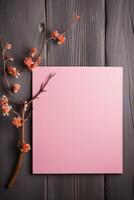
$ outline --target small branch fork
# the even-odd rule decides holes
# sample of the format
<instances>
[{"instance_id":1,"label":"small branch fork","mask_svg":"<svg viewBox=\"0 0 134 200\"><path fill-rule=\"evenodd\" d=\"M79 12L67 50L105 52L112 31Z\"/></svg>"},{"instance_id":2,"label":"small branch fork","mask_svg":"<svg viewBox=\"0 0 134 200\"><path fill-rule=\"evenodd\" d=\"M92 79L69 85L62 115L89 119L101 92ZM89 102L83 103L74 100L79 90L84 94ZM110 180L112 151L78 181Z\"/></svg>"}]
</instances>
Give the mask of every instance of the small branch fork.
<instances>
[{"instance_id":1,"label":"small branch fork","mask_svg":"<svg viewBox=\"0 0 134 200\"><path fill-rule=\"evenodd\" d=\"M47 85L51 79L51 78L55 76L55 72L54 74L50 73L47 78L47 80L43 83L41 85L39 90L29 101L24 103L22 106L22 113L21 117L25 122L25 114L28 108L32 103L34 100L38 98L41 93L46 92L45 88L46 88ZM18 175L21 170L23 163L25 152L19 151L19 153L15 169L8 183L7 187L10 189L12 188L16 181L16 179ZM25 126L24 128L25 123L24 122L21 128L19 140L18 145L19 143L19 147L20 146L24 144L25 144L25 132L24 130Z\"/></svg>"},{"instance_id":2,"label":"small branch fork","mask_svg":"<svg viewBox=\"0 0 134 200\"><path fill-rule=\"evenodd\" d=\"M51 72L47 78L46 82L41 84L39 91L37 92L27 104L29 106L32 102L34 100L37 98L38 98L38 97L42 92L46 92L45 88L48 83L53 76L55 76L55 72L53 75Z\"/></svg>"}]
</instances>

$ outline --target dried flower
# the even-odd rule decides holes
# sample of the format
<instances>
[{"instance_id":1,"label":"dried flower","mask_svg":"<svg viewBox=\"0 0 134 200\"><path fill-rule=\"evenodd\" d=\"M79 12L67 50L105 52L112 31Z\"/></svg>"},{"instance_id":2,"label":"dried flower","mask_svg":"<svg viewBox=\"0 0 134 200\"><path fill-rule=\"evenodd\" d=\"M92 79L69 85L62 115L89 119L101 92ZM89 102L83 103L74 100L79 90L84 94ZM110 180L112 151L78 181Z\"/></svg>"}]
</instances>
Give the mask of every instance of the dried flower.
<instances>
[{"instance_id":1,"label":"dried flower","mask_svg":"<svg viewBox=\"0 0 134 200\"><path fill-rule=\"evenodd\" d=\"M30 51L30 53L32 53L36 54L37 53L37 49L35 48L31 48Z\"/></svg>"},{"instance_id":2,"label":"dried flower","mask_svg":"<svg viewBox=\"0 0 134 200\"><path fill-rule=\"evenodd\" d=\"M37 63L36 61L34 64L33 64L29 67L27 68L31 71L36 68L38 64Z\"/></svg>"},{"instance_id":3,"label":"dried flower","mask_svg":"<svg viewBox=\"0 0 134 200\"><path fill-rule=\"evenodd\" d=\"M17 78L21 75L20 74L18 70L17 71L16 67L12 66L10 66L7 68L7 72L11 75Z\"/></svg>"},{"instance_id":4,"label":"dried flower","mask_svg":"<svg viewBox=\"0 0 134 200\"><path fill-rule=\"evenodd\" d=\"M22 143L22 149L21 147L20 151L26 153L30 151L31 149L30 144L24 143L23 145Z\"/></svg>"},{"instance_id":5,"label":"dried flower","mask_svg":"<svg viewBox=\"0 0 134 200\"><path fill-rule=\"evenodd\" d=\"M37 49L36 48L32 48L31 47L30 52L31 57L34 57L37 53Z\"/></svg>"},{"instance_id":6,"label":"dried flower","mask_svg":"<svg viewBox=\"0 0 134 200\"><path fill-rule=\"evenodd\" d=\"M21 117L14 117L12 120L12 124L17 128L21 127L23 125L24 121Z\"/></svg>"},{"instance_id":7,"label":"dried flower","mask_svg":"<svg viewBox=\"0 0 134 200\"><path fill-rule=\"evenodd\" d=\"M29 70L31 71L39 65L41 60L41 57L37 57L39 56L37 54L34 58L30 57L26 57L24 60L24 63Z\"/></svg>"},{"instance_id":8,"label":"dried flower","mask_svg":"<svg viewBox=\"0 0 134 200\"><path fill-rule=\"evenodd\" d=\"M2 113L4 116L8 116L10 111L12 108L9 104L8 102L8 98L4 95L0 98L0 104Z\"/></svg>"},{"instance_id":9,"label":"dried flower","mask_svg":"<svg viewBox=\"0 0 134 200\"><path fill-rule=\"evenodd\" d=\"M0 106L4 106L3 105L8 103L8 98L4 95L3 94L1 99L0 97Z\"/></svg>"},{"instance_id":10,"label":"dried flower","mask_svg":"<svg viewBox=\"0 0 134 200\"><path fill-rule=\"evenodd\" d=\"M7 103L7 104L2 105L1 110L2 110L2 114L5 116L9 116L9 113L12 107Z\"/></svg>"},{"instance_id":11,"label":"dried flower","mask_svg":"<svg viewBox=\"0 0 134 200\"><path fill-rule=\"evenodd\" d=\"M34 63L32 58L31 57L27 57L24 59L24 63L29 70L31 66L31 65L35 64Z\"/></svg>"},{"instance_id":12,"label":"dried flower","mask_svg":"<svg viewBox=\"0 0 134 200\"><path fill-rule=\"evenodd\" d=\"M5 47L6 50L7 48L9 51L12 47L13 46L9 43L7 43Z\"/></svg>"},{"instance_id":13,"label":"dried flower","mask_svg":"<svg viewBox=\"0 0 134 200\"><path fill-rule=\"evenodd\" d=\"M55 41L59 35L60 35L58 31L52 31L50 34L51 38L52 36Z\"/></svg>"},{"instance_id":14,"label":"dried flower","mask_svg":"<svg viewBox=\"0 0 134 200\"><path fill-rule=\"evenodd\" d=\"M65 36L62 34L58 36L57 39L57 43L60 45L64 44L65 40Z\"/></svg>"},{"instance_id":15,"label":"dried flower","mask_svg":"<svg viewBox=\"0 0 134 200\"><path fill-rule=\"evenodd\" d=\"M12 90L14 93L18 93L21 87L22 86L18 83L16 83L12 85Z\"/></svg>"},{"instance_id":16,"label":"dried flower","mask_svg":"<svg viewBox=\"0 0 134 200\"><path fill-rule=\"evenodd\" d=\"M75 17L76 20L79 20L80 18L79 14L78 16L77 14Z\"/></svg>"},{"instance_id":17,"label":"dried flower","mask_svg":"<svg viewBox=\"0 0 134 200\"><path fill-rule=\"evenodd\" d=\"M53 39L57 41L57 43L61 45L64 44L65 40L65 38L64 34L59 34L59 32L58 31L54 31L50 33L50 35Z\"/></svg>"}]
</instances>

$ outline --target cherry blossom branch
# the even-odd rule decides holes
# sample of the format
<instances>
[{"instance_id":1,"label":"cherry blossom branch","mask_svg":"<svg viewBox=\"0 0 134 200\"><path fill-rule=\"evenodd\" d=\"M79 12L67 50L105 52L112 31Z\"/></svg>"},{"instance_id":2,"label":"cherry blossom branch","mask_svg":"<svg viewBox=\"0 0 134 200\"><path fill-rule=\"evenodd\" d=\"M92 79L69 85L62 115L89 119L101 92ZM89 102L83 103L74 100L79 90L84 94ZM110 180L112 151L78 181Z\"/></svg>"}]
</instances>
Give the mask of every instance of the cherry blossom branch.
<instances>
[{"instance_id":1,"label":"cherry blossom branch","mask_svg":"<svg viewBox=\"0 0 134 200\"><path fill-rule=\"evenodd\" d=\"M43 83L41 85L39 90L28 102L26 101L24 102L22 110L22 114L21 118L23 123L22 123L20 135L19 142L18 141L20 148L19 154L15 169L12 176L11 177L8 183L8 188L11 189L15 183L18 175L20 172L23 164L24 156L26 152L24 151L23 150L23 145L27 145L29 144L25 144L25 133L24 128L25 130L24 124L25 126L25 120L26 122L27 118L25 118L25 114L28 108L33 101L38 98L38 96L42 93L46 91L45 88L50 80L51 78L55 76L55 72L54 74L50 73L47 78L47 80ZM17 114L14 110L11 111L15 112Z\"/></svg>"},{"instance_id":2,"label":"cherry blossom branch","mask_svg":"<svg viewBox=\"0 0 134 200\"><path fill-rule=\"evenodd\" d=\"M34 49L35 52L32 52L33 56L29 55L31 56L25 58L24 63L25 64L24 68L19 70L18 72L20 73L25 70L28 69L32 71L38 64L39 62L40 64L40 61L41 55L43 51L46 46L47 42L52 39L54 38L50 37L46 39L45 40L43 44L39 53L37 55L36 50L34 47L32 50ZM29 60L31 63L32 64L29 64Z\"/></svg>"},{"instance_id":3,"label":"cherry blossom branch","mask_svg":"<svg viewBox=\"0 0 134 200\"><path fill-rule=\"evenodd\" d=\"M43 92L46 92L45 88L48 83L53 76L55 76L56 73L52 74L51 72L49 75L50 76L48 76L46 81L44 82L46 83L42 83L38 92L34 95L30 101L28 101L27 105L29 106L33 101L33 100L37 99L39 95Z\"/></svg>"},{"instance_id":4,"label":"cherry blossom branch","mask_svg":"<svg viewBox=\"0 0 134 200\"><path fill-rule=\"evenodd\" d=\"M36 55L36 54L36 51L32 53L32 54L37 56L35 57L33 56L25 58L24 62L25 66L25 68L29 68L27 69L32 70L37 66L38 62L40 62L40 57L42 53L44 48L45 48L47 43L48 43L49 40L54 40L58 43L57 44L61 45L64 44L65 40L65 36L64 36L66 32L70 29L73 24L80 19L80 16L76 15L72 20L67 27L61 34L57 31L53 31L51 32L49 37L46 39L45 40L41 48L40 52ZM20 70L19 72L23 71L24 70ZM30 63L32 64L29 64Z\"/></svg>"},{"instance_id":5,"label":"cherry blossom branch","mask_svg":"<svg viewBox=\"0 0 134 200\"><path fill-rule=\"evenodd\" d=\"M0 108L2 112L3 116L8 116L10 112L11 112L17 116L12 118L12 123L16 128L20 128L20 132L18 141L19 153L15 168L12 175L9 180L9 181L7 186L10 190L14 185L23 165L23 161L24 159L25 153L29 152L30 148L30 144L25 143L25 123L31 114L32 110L32 106L31 106L33 101L38 98L41 93L46 92L46 90L45 89L48 83L55 74L50 73L47 78L45 82L41 84L41 85L38 92L28 101L23 102L19 103L15 103L22 106L22 109L21 114L14 110L10 104L16 102L11 102L4 94L0 99ZM55 40L57 44L61 45L64 44L66 37L65 39L65 34L69 29L72 25L75 22L81 17L77 15L76 15L65 30L61 33L60 34L57 30L51 32L48 38L44 41L39 53L38 53L36 48L31 48L29 54L24 60L24 68L19 70L16 67L8 65L8 62L13 60L11 57L7 56L7 55L6 51L12 48L11 44L7 43L4 46L1 37L0 39L0 43L2 51L2 55L4 76L6 82L8 94L12 95L16 93L20 90L21 86L19 83L14 83L10 88L10 83L7 76L8 74L12 76L13 77L18 78L23 70L27 69L31 71L35 68L40 64L41 56L42 53L46 45L49 40Z\"/></svg>"}]
</instances>

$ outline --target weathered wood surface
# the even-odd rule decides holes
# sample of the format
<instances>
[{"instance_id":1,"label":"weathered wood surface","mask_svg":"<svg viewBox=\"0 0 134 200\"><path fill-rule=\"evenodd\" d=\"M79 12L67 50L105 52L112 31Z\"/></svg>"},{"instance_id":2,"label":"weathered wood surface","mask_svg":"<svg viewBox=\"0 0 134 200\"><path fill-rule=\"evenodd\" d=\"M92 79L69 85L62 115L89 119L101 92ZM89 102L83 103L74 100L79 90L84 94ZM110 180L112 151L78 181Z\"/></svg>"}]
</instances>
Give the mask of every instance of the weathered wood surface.
<instances>
[{"instance_id":1,"label":"weathered wood surface","mask_svg":"<svg viewBox=\"0 0 134 200\"><path fill-rule=\"evenodd\" d=\"M44 16L45 5L43 0L32 0L28 1L22 0L19 1L15 0L12 1L8 0L0 0L0 33L1 37L13 44L12 55L17 61L16 65L20 66L23 61L23 59L26 55L29 48L33 46L39 47L41 41L44 34L41 30L40 23L44 22L45 19ZM26 155L25 159L25 163L22 170L20 175L17 180L16 186L10 191L2 186L5 186L11 174L15 164L17 157L17 143L18 131L11 124L10 119L3 118L0 114L0 177L0 199L3 200L14 199L19 200L30 199L34 200L41 199L39 200L45 199L44 182L45 180L43 176L33 176L31 169L32 154ZM31 74L25 71L19 80L22 85L22 90L17 97L18 101L22 99L29 98L31 95ZM29 120L26 125L27 141L31 139L32 135L31 126L31 121ZM4 94L3 93L3 84L0 84L0 93ZM2 74L0 74L0 80L2 83Z\"/></svg>"},{"instance_id":2,"label":"weathered wood surface","mask_svg":"<svg viewBox=\"0 0 134 200\"><path fill-rule=\"evenodd\" d=\"M134 48L134 0L127 1L123 0L116 1L110 0L106 0L106 17L107 21L106 26L106 59L108 65L122 65L124 70L124 98L123 109L124 107L123 116L123 136L124 134L123 143L123 150L124 154L123 158L124 162L123 161L124 167L124 175L110 175L106 177L106 183L105 181L106 189L106 199L111 200L115 199L118 200L125 200L129 199L130 200L134 199L134 120L133 122L134 116L134 58L134 54L133 56Z\"/></svg>"},{"instance_id":3,"label":"weathered wood surface","mask_svg":"<svg viewBox=\"0 0 134 200\"><path fill-rule=\"evenodd\" d=\"M134 93L134 82L133 78L134 66L133 68L134 58L133 54L134 46L134 4L133 0L45 0L0 0L0 35L8 41L12 43L14 47L12 53L17 62L15 64L20 66L29 48L34 46L40 48L43 41L51 30L59 30L61 33L76 13L81 16L80 22L75 24L71 30L66 34L66 43L62 46L56 46L52 41L47 45L47 49L44 53L45 58L42 65L59 65L57 66L71 65L75 66L82 65L96 66L107 65L124 65L124 121L123 125L124 135L124 175L36 175L32 175L31 167L32 165L32 153L26 156L24 165L20 175L17 180L16 185L10 192L4 187L13 169L17 156L16 145L18 132L10 123L10 119L6 119L0 116L0 200L7 200L11 199L18 200L70 200L134 200L134 158L133 154L134 148L134 128L133 124L134 112L133 106L134 100L133 91ZM22 86L22 91L17 97L18 101L24 98L29 98L31 95L31 74L24 71L24 75L19 79ZM26 124L27 140L29 141L32 137L31 119ZM0 95L4 92L2 75L0 72Z\"/></svg>"}]
</instances>

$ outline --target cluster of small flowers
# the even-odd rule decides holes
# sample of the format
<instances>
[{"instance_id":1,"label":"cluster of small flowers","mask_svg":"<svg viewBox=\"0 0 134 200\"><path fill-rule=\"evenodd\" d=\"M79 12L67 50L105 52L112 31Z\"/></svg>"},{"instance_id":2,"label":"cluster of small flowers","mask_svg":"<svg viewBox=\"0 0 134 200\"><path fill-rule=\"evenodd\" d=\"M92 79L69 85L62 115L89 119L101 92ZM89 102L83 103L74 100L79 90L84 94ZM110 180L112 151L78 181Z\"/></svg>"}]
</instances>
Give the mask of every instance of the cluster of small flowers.
<instances>
[{"instance_id":1,"label":"cluster of small flowers","mask_svg":"<svg viewBox=\"0 0 134 200\"><path fill-rule=\"evenodd\" d=\"M17 128L21 127L23 125L24 121L21 117L13 117L12 122L13 125Z\"/></svg>"},{"instance_id":2,"label":"cluster of small flowers","mask_svg":"<svg viewBox=\"0 0 134 200\"><path fill-rule=\"evenodd\" d=\"M50 34L50 37L56 41L58 43L56 44L63 45L65 43L65 39L66 39L64 34L65 34L65 33L70 27L73 23L74 22L80 19L80 16L78 15L76 15L73 20L72 22L64 33L60 34L56 29L56 31L52 31Z\"/></svg>"},{"instance_id":3,"label":"cluster of small flowers","mask_svg":"<svg viewBox=\"0 0 134 200\"><path fill-rule=\"evenodd\" d=\"M20 74L18 70L17 71L16 67L12 66L8 66L7 71L9 74L16 78L19 78Z\"/></svg>"},{"instance_id":4,"label":"cluster of small flowers","mask_svg":"<svg viewBox=\"0 0 134 200\"><path fill-rule=\"evenodd\" d=\"M26 143L23 143L21 146L21 147L20 151L26 153L28 153L31 149L30 144Z\"/></svg>"},{"instance_id":5,"label":"cluster of small flowers","mask_svg":"<svg viewBox=\"0 0 134 200\"><path fill-rule=\"evenodd\" d=\"M1 99L0 97L0 106L3 116L9 116L11 109L12 111L12 106L9 105L9 101L7 97L5 95L2 95ZM21 117L13 117L12 122L13 125L17 128L21 127L23 125L24 121Z\"/></svg>"},{"instance_id":6,"label":"cluster of small flowers","mask_svg":"<svg viewBox=\"0 0 134 200\"><path fill-rule=\"evenodd\" d=\"M18 69L14 66L10 65L6 67L6 70L8 74L15 78L19 78L20 74L19 70L16 70ZM13 93L18 93L21 87L22 86L18 83L16 83L12 85L11 89ZM9 43L8 42L5 46L5 50L10 50L12 47L13 46ZM5 60L8 61L6 60L10 61L13 61L14 59L12 57L5 55Z\"/></svg>"},{"instance_id":7,"label":"cluster of small flowers","mask_svg":"<svg viewBox=\"0 0 134 200\"><path fill-rule=\"evenodd\" d=\"M65 39L66 39L64 35L65 34L61 34L57 31L54 31L50 33L50 35L53 39L57 41L57 44L61 45L65 43Z\"/></svg>"},{"instance_id":8,"label":"cluster of small flowers","mask_svg":"<svg viewBox=\"0 0 134 200\"><path fill-rule=\"evenodd\" d=\"M37 53L37 49L35 48L31 48L29 56L24 59L24 65L31 71L37 67L40 63L41 62L41 58Z\"/></svg>"},{"instance_id":9,"label":"cluster of small flowers","mask_svg":"<svg viewBox=\"0 0 134 200\"><path fill-rule=\"evenodd\" d=\"M24 58L24 64L27 69L31 71L37 67L40 64L41 60L40 54L37 53L37 49L35 48L31 48L28 56ZM65 43L65 34L74 22L80 19L80 16L78 15L76 15L73 19L71 23L69 25L64 33L58 33L60 32L56 30L51 32L50 35L49 39L51 38L57 42L57 44L62 45ZM16 70L18 69L14 66L8 66L7 69L8 74L16 78L18 78L20 75L21 70ZM22 86L18 83L14 83L16 84L13 84L11 89L13 93L18 93L21 87ZM6 51L7 50L10 50L12 47L13 46L9 43L8 42L5 46ZM14 60L13 58L6 55L5 56L5 60L13 61Z\"/></svg>"},{"instance_id":10,"label":"cluster of small flowers","mask_svg":"<svg viewBox=\"0 0 134 200\"><path fill-rule=\"evenodd\" d=\"M0 106L3 116L9 116L9 114L12 108L9 104L8 99L5 95L2 95L1 99L0 97Z\"/></svg>"},{"instance_id":11,"label":"cluster of small flowers","mask_svg":"<svg viewBox=\"0 0 134 200\"><path fill-rule=\"evenodd\" d=\"M40 64L41 58L39 55L38 57L37 50L36 48L31 48L30 51L29 56L24 59L24 64L27 68L27 69L31 71ZM6 70L8 74L15 78L19 78L21 70L16 70L18 69L14 66L11 65L7 66ZM13 84L11 88L12 92L16 94L17 93L20 91L21 87L22 86L18 83L14 83L16 84ZM5 47L5 49L10 50L12 47L13 46L9 43L7 43ZM5 59L8 60L13 61L14 59L6 55L5 54Z\"/></svg>"}]
</instances>

